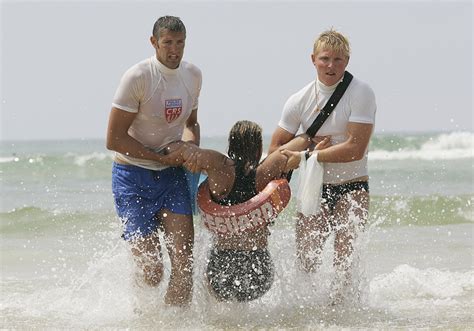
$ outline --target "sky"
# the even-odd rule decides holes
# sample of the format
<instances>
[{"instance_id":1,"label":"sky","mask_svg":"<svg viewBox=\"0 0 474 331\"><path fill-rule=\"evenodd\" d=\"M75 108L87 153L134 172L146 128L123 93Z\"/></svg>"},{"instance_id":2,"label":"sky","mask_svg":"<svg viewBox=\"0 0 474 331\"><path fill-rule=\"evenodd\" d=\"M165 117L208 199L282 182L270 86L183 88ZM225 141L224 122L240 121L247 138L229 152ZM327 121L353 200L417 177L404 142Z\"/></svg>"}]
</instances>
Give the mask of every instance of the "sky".
<instances>
[{"instance_id":1,"label":"sky","mask_svg":"<svg viewBox=\"0 0 474 331\"><path fill-rule=\"evenodd\" d=\"M371 86L376 95L377 109L375 129L377 133L473 130L473 1L183 1L11 1L1 0L1 61L0 102L1 140L84 139L94 138L105 139L112 98L123 73L134 64L153 55L154 51L149 41L153 24L158 17L165 15L180 16L188 29L184 60L196 64L203 72L203 81L198 114L202 137L225 136L235 121L245 119L258 122L269 136L277 126L285 100L316 77L316 73L310 59L313 43L320 32L332 27L346 35L350 40L352 52L347 70Z\"/></svg>"}]
</instances>

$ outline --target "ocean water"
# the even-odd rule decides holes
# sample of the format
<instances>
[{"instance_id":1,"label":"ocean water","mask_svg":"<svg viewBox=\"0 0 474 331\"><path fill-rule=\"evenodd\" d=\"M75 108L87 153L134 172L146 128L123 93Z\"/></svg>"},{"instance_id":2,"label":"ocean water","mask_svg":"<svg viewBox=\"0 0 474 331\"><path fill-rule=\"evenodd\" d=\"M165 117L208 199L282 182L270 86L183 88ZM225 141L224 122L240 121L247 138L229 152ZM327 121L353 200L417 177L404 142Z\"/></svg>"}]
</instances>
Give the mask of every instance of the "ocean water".
<instances>
[{"instance_id":1,"label":"ocean water","mask_svg":"<svg viewBox=\"0 0 474 331\"><path fill-rule=\"evenodd\" d=\"M371 140L369 158L371 201L369 226L359 238L355 274L361 297L347 297L342 305L332 306L328 297L334 273L331 263L330 241L324 254L322 268L312 275L302 275L295 266L293 202L281 215L272 229L270 248L276 267L275 281L270 291L261 299L248 303L218 303L208 294L203 278L210 237L196 216L194 295L190 309L169 308L162 303L167 280L158 288L147 288L135 276L137 272L126 243L120 238L120 223L115 214L111 192L111 154L100 140L9 142L1 142L0 161L0 176L1 294L0 298L1 328L12 329L52 328L173 329L185 330L258 329L474 329L473 205L474 201L474 136L472 132L376 135ZM203 138L203 147L225 151L226 141L225 137ZM169 274L169 262L165 253L166 276Z\"/></svg>"}]
</instances>

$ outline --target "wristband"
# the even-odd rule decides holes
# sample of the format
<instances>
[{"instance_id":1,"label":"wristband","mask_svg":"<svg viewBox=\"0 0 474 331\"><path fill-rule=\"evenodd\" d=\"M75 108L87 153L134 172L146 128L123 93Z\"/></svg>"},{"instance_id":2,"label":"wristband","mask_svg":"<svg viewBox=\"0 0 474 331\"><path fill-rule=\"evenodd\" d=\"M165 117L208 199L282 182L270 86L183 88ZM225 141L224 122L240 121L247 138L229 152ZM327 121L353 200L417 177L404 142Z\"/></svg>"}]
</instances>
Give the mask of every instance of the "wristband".
<instances>
[{"instance_id":1,"label":"wristband","mask_svg":"<svg viewBox=\"0 0 474 331\"><path fill-rule=\"evenodd\" d=\"M301 151L299 152L300 158L300 163L302 159L307 160L306 155L306 151Z\"/></svg>"}]
</instances>

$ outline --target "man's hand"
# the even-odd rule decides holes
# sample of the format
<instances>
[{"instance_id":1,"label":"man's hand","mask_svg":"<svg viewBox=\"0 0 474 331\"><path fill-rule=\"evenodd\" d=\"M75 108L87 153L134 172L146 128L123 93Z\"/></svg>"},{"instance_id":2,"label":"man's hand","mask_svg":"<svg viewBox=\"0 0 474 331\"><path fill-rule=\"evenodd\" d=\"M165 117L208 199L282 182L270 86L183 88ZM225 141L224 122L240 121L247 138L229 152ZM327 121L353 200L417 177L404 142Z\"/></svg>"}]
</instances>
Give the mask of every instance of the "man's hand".
<instances>
[{"instance_id":1,"label":"man's hand","mask_svg":"<svg viewBox=\"0 0 474 331\"><path fill-rule=\"evenodd\" d=\"M164 161L166 161L166 164L173 166L180 166L184 164L189 158L191 158L194 153L200 149L193 143L189 143L182 141L176 141L178 142L173 142L169 144L161 150L157 152L164 157Z\"/></svg>"},{"instance_id":2,"label":"man's hand","mask_svg":"<svg viewBox=\"0 0 474 331\"><path fill-rule=\"evenodd\" d=\"M315 136L312 140L316 146L315 147L316 150L320 150L325 149L331 146L332 146L330 136Z\"/></svg>"},{"instance_id":3,"label":"man's hand","mask_svg":"<svg viewBox=\"0 0 474 331\"><path fill-rule=\"evenodd\" d=\"M200 161L201 161L202 152L200 148L196 145L195 144L187 143L181 150L182 156L184 160L183 166L189 170L190 172L197 173L201 171L202 166Z\"/></svg>"},{"instance_id":4,"label":"man's hand","mask_svg":"<svg viewBox=\"0 0 474 331\"><path fill-rule=\"evenodd\" d=\"M280 151L280 152L288 158L285 169L286 174L288 171L298 168L301 161L301 152L299 152L293 151L285 149Z\"/></svg>"},{"instance_id":5,"label":"man's hand","mask_svg":"<svg viewBox=\"0 0 474 331\"><path fill-rule=\"evenodd\" d=\"M167 155L179 152L179 151L186 143L182 141L178 141L170 143L165 147L158 151L156 152L162 155Z\"/></svg>"}]
</instances>

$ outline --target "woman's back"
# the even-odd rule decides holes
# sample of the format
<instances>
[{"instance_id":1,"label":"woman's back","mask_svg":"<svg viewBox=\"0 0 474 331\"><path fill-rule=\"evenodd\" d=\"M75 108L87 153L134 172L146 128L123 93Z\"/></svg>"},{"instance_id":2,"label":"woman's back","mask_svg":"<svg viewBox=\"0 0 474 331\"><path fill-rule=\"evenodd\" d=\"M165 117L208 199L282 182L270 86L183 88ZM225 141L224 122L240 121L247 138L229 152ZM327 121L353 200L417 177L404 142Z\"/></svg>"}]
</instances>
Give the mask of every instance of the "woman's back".
<instances>
[{"instance_id":1,"label":"woman's back","mask_svg":"<svg viewBox=\"0 0 474 331\"><path fill-rule=\"evenodd\" d=\"M228 194L224 197L220 199L215 199L215 203L216 202L222 205L234 205L242 203L250 199L255 196L258 192L256 188L256 169L245 169L245 166L240 163L236 163L234 167L235 174L234 181L233 185Z\"/></svg>"}]
</instances>

